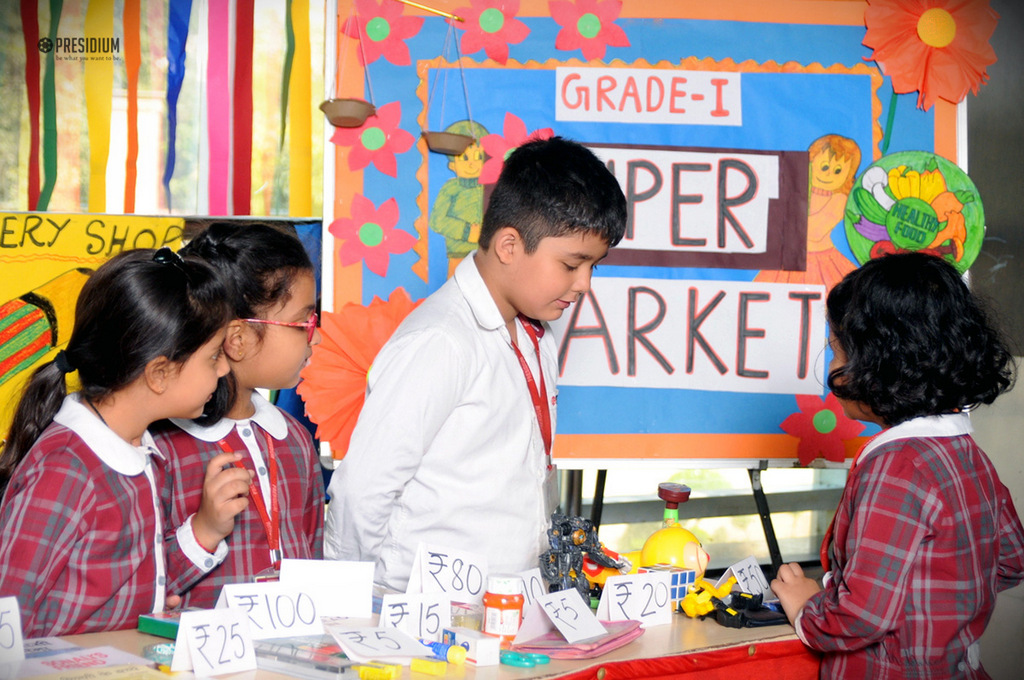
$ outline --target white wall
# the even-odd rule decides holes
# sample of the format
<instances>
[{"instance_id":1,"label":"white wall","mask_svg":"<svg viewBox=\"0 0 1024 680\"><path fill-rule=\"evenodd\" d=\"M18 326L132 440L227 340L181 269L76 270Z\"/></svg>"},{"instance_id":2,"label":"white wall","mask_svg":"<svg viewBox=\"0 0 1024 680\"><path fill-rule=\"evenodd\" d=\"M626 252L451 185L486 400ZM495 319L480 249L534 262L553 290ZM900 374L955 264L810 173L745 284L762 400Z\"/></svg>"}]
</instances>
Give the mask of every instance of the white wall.
<instances>
[{"instance_id":1,"label":"white wall","mask_svg":"<svg viewBox=\"0 0 1024 680\"><path fill-rule=\"evenodd\" d=\"M994 463L1002 480L1010 490L1018 513L1024 516L1024 427L1024 377L1015 389L1003 395L993 405L980 408L972 413L975 438ZM1024 666L1024 584L1000 594L995 613L981 642L983 665L994 680L1020 680ZM1024 368L1024 361L1018 358L1018 364Z\"/></svg>"}]
</instances>

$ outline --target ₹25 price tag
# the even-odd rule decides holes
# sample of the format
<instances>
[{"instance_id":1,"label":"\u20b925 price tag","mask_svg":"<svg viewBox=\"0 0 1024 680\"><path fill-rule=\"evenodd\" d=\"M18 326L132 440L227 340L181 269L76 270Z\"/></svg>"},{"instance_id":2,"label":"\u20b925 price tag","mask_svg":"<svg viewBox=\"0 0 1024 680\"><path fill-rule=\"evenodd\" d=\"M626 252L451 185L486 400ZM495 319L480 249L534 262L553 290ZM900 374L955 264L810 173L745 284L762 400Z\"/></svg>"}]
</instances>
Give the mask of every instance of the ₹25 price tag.
<instances>
[{"instance_id":1,"label":"\u20b925 price tag","mask_svg":"<svg viewBox=\"0 0 1024 680\"><path fill-rule=\"evenodd\" d=\"M0 663L6 663L17 662L25 659L23 634L19 608L16 596L0 597Z\"/></svg>"},{"instance_id":2,"label":"\u20b925 price tag","mask_svg":"<svg viewBox=\"0 0 1024 680\"><path fill-rule=\"evenodd\" d=\"M666 572L650 572L641 574L611 576L606 581L598 608L598 618L608 621L637 620L645 627L671 623L672 611L670 605L670 584L671 574Z\"/></svg>"},{"instance_id":3,"label":"\u20b925 price tag","mask_svg":"<svg viewBox=\"0 0 1024 680\"><path fill-rule=\"evenodd\" d=\"M247 616L243 612L232 609L213 609L182 612L170 671L194 670L195 675L201 677L256 669L256 660Z\"/></svg>"}]
</instances>

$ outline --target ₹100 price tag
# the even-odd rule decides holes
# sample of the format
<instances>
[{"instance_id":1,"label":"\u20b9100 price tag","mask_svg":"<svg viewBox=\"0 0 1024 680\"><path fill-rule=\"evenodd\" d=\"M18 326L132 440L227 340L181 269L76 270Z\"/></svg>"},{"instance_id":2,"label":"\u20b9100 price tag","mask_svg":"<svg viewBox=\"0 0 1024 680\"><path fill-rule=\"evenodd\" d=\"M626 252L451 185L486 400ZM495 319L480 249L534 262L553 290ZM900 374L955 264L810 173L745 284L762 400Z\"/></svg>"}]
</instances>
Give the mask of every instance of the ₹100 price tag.
<instances>
[{"instance_id":1,"label":"\u20b9100 price tag","mask_svg":"<svg viewBox=\"0 0 1024 680\"><path fill-rule=\"evenodd\" d=\"M194 670L195 675L201 677L256 669L256 660L247 616L235 609L215 609L182 612L170 671Z\"/></svg>"}]
</instances>

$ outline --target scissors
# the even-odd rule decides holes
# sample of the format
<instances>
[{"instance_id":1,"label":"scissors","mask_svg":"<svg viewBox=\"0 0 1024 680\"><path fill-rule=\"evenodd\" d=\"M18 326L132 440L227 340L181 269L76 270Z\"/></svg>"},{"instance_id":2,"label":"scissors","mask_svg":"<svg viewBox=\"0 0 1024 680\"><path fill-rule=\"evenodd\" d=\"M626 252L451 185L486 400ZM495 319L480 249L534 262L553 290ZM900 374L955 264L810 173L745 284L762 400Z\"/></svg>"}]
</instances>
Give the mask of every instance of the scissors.
<instances>
[{"instance_id":1,"label":"scissors","mask_svg":"<svg viewBox=\"0 0 1024 680\"><path fill-rule=\"evenodd\" d=\"M500 650L500 663L507 665L526 668L530 668L539 665L543 665L550 662L550 657L544 654L534 653L517 652L509 650Z\"/></svg>"}]
</instances>

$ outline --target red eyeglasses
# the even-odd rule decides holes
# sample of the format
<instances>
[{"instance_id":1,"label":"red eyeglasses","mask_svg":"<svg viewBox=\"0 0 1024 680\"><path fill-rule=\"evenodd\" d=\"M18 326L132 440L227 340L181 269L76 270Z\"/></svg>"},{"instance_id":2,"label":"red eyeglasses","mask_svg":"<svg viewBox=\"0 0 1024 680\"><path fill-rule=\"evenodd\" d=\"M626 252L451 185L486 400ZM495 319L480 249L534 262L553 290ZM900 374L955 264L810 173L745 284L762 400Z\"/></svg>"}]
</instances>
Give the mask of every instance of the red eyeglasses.
<instances>
[{"instance_id":1,"label":"red eyeglasses","mask_svg":"<svg viewBox=\"0 0 1024 680\"><path fill-rule=\"evenodd\" d=\"M248 318L242 320L246 322L298 328L304 328L307 332L307 343L311 344L315 334L318 322L318 315L314 310L306 322L285 322L273 320Z\"/></svg>"}]
</instances>

